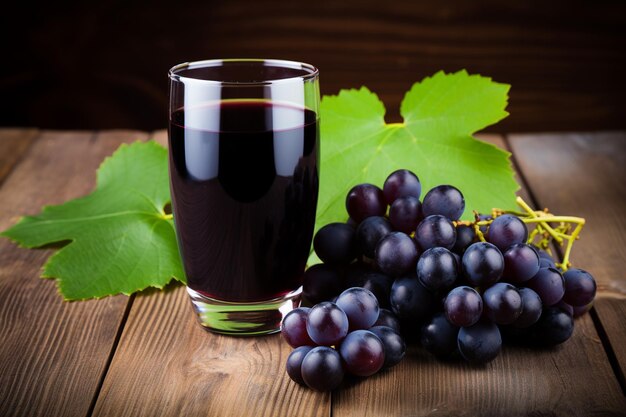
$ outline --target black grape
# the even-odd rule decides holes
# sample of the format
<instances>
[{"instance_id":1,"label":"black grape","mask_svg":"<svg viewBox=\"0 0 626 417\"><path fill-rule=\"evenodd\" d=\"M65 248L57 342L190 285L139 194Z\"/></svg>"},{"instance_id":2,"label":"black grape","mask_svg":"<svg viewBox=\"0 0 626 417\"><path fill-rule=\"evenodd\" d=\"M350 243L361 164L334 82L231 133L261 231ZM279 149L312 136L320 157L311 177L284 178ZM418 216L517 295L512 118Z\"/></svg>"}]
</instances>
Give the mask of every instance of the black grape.
<instances>
[{"instance_id":1,"label":"black grape","mask_svg":"<svg viewBox=\"0 0 626 417\"><path fill-rule=\"evenodd\" d=\"M438 291L451 288L457 279L458 271L457 262L452 252L444 248L438 247L427 249L421 256L417 264L417 274L420 281L426 288L432 291Z\"/></svg>"},{"instance_id":2,"label":"black grape","mask_svg":"<svg viewBox=\"0 0 626 417\"><path fill-rule=\"evenodd\" d=\"M526 328L537 322L542 313L542 304L541 299L536 292L529 288L520 288L519 293L522 299L522 312L515 322L513 324L514 327L519 328Z\"/></svg>"},{"instance_id":3,"label":"black grape","mask_svg":"<svg viewBox=\"0 0 626 417\"><path fill-rule=\"evenodd\" d=\"M380 307L385 308L390 308L389 297L393 280L393 278L381 273L373 271L366 271L357 277L347 280L347 287L362 287L372 292L378 301Z\"/></svg>"},{"instance_id":4,"label":"black grape","mask_svg":"<svg viewBox=\"0 0 626 417\"><path fill-rule=\"evenodd\" d=\"M339 353L348 372L357 376L369 376L375 373L382 368L385 360L384 348L383 343L380 338L370 331L364 330L357 330L348 334L339 347Z\"/></svg>"},{"instance_id":5,"label":"black grape","mask_svg":"<svg viewBox=\"0 0 626 417\"><path fill-rule=\"evenodd\" d=\"M344 376L344 372L340 355L334 349L324 346L320 346L314 348L306 354L302 362L301 371L302 378L308 387L318 391L329 391L338 387L341 383Z\"/></svg>"},{"instance_id":6,"label":"black grape","mask_svg":"<svg viewBox=\"0 0 626 417\"><path fill-rule=\"evenodd\" d=\"M552 268L556 268L556 264L554 260L551 259L541 258L540 257L539 262L540 268L547 268L551 267Z\"/></svg>"},{"instance_id":7,"label":"black grape","mask_svg":"<svg viewBox=\"0 0 626 417\"><path fill-rule=\"evenodd\" d=\"M593 305L593 301L588 304L584 306L579 306L573 307L573 315L575 318L583 315L589 311Z\"/></svg>"},{"instance_id":8,"label":"black grape","mask_svg":"<svg viewBox=\"0 0 626 417\"><path fill-rule=\"evenodd\" d=\"M384 183L383 188L384 196L387 204L391 205L397 198L409 196L419 199L421 194L421 184L418 177L411 171L405 169L401 169L395 171L388 176Z\"/></svg>"},{"instance_id":9,"label":"black grape","mask_svg":"<svg viewBox=\"0 0 626 417\"><path fill-rule=\"evenodd\" d=\"M421 330L421 344L427 351L436 356L442 358L448 357L457 350L457 342L459 327L455 326L448 321L443 313L437 313L432 317L430 321L424 324Z\"/></svg>"},{"instance_id":10,"label":"black grape","mask_svg":"<svg viewBox=\"0 0 626 417\"><path fill-rule=\"evenodd\" d=\"M541 268L533 278L525 283L526 286L534 290L540 297L544 306L551 306L557 304L562 299L565 292L565 283L562 275L556 268Z\"/></svg>"},{"instance_id":11,"label":"black grape","mask_svg":"<svg viewBox=\"0 0 626 417\"><path fill-rule=\"evenodd\" d=\"M532 278L538 271L540 267L540 262L539 257L534 248L527 244L523 243L518 243L511 246L503 253L505 266L503 275L509 282L518 283L522 283Z\"/></svg>"},{"instance_id":12,"label":"black grape","mask_svg":"<svg viewBox=\"0 0 626 417\"><path fill-rule=\"evenodd\" d=\"M356 229L356 240L359 251L367 257L373 259L375 255L375 250L378 243L381 239L393 231L392 225L390 223L386 218L379 216L372 216L363 220Z\"/></svg>"},{"instance_id":13,"label":"black grape","mask_svg":"<svg viewBox=\"0 0 626 417\"><path fill-rule=\"evenodd\" d=\"M496 283L485 291L482 296L485 315L490 319L497 324L510 324L516 321L521 314L523 309L522 299L520 293L513 285L506 283Z\"/></svg>"},{"instance_id":14,"label":"black grape","mask_svg":"<svg viewBox=\"0 0 626 417\"><path fill-rule=\"evenodd\" d=\"M399 319L423 320L431 314L436 306L436 302L433 296L419 281L420 280L414 275L398 278L393 282L390 299L393 312Z\"/></svg>"},{"instance_id":15,"label":"black grape","mask_svg":"<svg viewBox=\"0 0 626 417\"><path fill-rule=\"evenodd\" d=\"M494 359L500 351L502 344L502 338L497 325L493 323L483 320L469 327L464 327L459 330L458 339L458 349L463 358L472 363L486 363Z\"/></svg>"},{"instance_id":16,"label":"black grape","mask_svg":"<svg viewBox=\"0 0 626 417\"><path fill-rule=\"evenodd\" d=\"M334 303L330 302L323 302L312 307L308 314L308 318L306 326L307 332L312 340L319 345L329 346L337 344L348 334L349 324L348 318L344 311Z\"/></svg>"},{"instance_id":17,"label":"black grape","mask_svg":"<svg viewBox=\"0 0 626 417\"><path fill-rule=\"evenodd\" d=\"M392 328L396 332L400 335L401 329L400 322L396 316L389 310L382 308L379 311L379 315L378 319L374 324L374 326L384 326Z\"/></svg>"},{"instance_id":18,"label":"black grape","mask_svg":"<svg viewBox=\"0 0 626 417\"><path fill-rule=\"evenodd\" d=\"M397 198L391 205L389 211L389 220L394 229L408 234L412 233L416 228L422 218L421 207L420 201L414 197L407 196L405 197Z\"/></svg>"},{"instance_id":19,"label":"black grape","mask_svg":"<svg viewBox=\"0 0 626 417\"><path fill-rule=\"evenodd\" d=\"M375 323L379 315L379 307L377 299L373 293L366 289L358 287L353 287L342 292L337 299L336 303L347 315L349 323L349 331L361 329L368 329Z\"/></svg>"},{"instance_id":20,"label":"black grape","mask_svg":"<svg viewBox=\"0 0 626 417\"><path fill-rule=\"evenodd\" d=\"M505 214L494 219L488 228L487 241L488 241L496 246L503 252L512 245L516 243L526 243L528 236L528 229L521 219L513 215Z\"/></svg>"},{"instance_id":21,"label":"black grape","mask_svg":"<svg viewBox=\"0 0 626 417\"><path fill-rule=\"evenodd\" d=\"M378 266L382 272L391 276L399 276L408 272L414 269L418 258L418 252L414 242L409 236L401 232L393 232L383 238L378 244L375 251L375 259Z\"/></svg>"},{"instance_id":22,"label":"black grape","mask_svg":"<svg viewBox=\"0 0 626 417\"><path fill-rule=\"evenodd\" d=\"M449 292L444 301L444 312L448 320L455 326L464 327L470 326L479 321L483 311L483 301L479 293L471 287L465 286L461 286L455 288Z\"/></svg>"},{"instance_id":23,"label":"black grape","mask_svg":"<svg viewBox=\"0 0 626 417\"><path fill-rule=\"evenodd\" d=\"M573 317L569 314L559 308L551 307L544 310L538 322L532 328L535 342L541 345L552 346L562 343L571 337L574 327Z\"/></svg>"},{"instance_id":24,"label":"black grape","mask_svg":"<svg viewBox=\"0 0 626 417\"><path fill-rule=\"evenodd\" d=\"M291 346L295 348L306 345L311 346L315 344L308 335L306 326L309 308L305 307L300 307L289 312L283 319L281 325L281 333L286 342Z\"/></svg>"},{"instance_id":25,"label":"black grape","mask_svg":"<svg viewBox=\"0 0 626 417\"><path fill-rule=\"evenodd\" d=\"M466 278L473 286L487 286L496 282L501 278L504 268L504 259L502 254L498 248L492 244L485 242L478 242L469 246L465 252L462 258L463 271Z\"/></svg>"},{"instance_id":26,"label":"black grape","mask_svg":"<svg viewBox=\"0 0 626 417\"><path fill-rule=\"evenodd\" d=\"M349 264L356 256L355 231L353 227L344 223L331 223L324 226L318 230L313 241L313 245L316 253L321 260L325 263L332 264Z\"/></svg>"},{"instance_id":27,"label":"black grape","mask_svg":"<svg viewBox=\"0 0 626 417\"><path fill-rule=\"evenodd\" d=\"M462 255L465 251L471 244L475 242L476 238L476 234L473 226L470 226L461 224L456 226L456 238L454 246L452 247L452 251L457 254Z\"/></svg>"},{"instance_id":28,"label":"black grape","mask_svg":"<svg viewBox=\"0 0 626 417\"><path fill-rule=\"evenodd\" d=\"M574 313L574 307L569 304L567 304L563 299L556 304L552 307L558 308L565 312L569 315L573 317Z\"/></svg>"},{"instance_id":29,"label":"black grape","mask_svg":"<svg viewBox=\"0 0 626 417\"><path fill-rule=\"evenodd\" d=\"M406 352L406 345L403 338L392 328L385 326L375 326L369 330L377 336L378 336L383 344L384 350L384 361L383 368L389 368L394 366L402 360Z\"/></svg>"},{"instance_id":30,"label":"black grape","mask_svg":"<svg viewBox=\"0 0 626 417\"><path fill-rule=\"evenodd\" d=\"M430 190L425 196L423 200L422 209L424 216L435 215L442 215L453 221L460 219L465 208L465 201L463 195L456 187L449 185L440 185Z\"/></svg>"},{"instance_id":31,"label":"black grape","mask_svg":"<svg viewBox=\"0 0 626 417\"><path fill-rule=\"evenodd\" d=\"M292 351L288 357L286 364L286 369L287 373L292 380L301 385L306 385L302 377L301 369L303 361L305 357L313 348L312 346L300 346Z\"/></svg>"},{"instance_id":32,"label":"black grape","mask_svg":"<svg viewBox=\"0 0 626 417\"><path fill-rule=\"evenodd\" d=\"M573 268L565 272L563 275L565 282L565 293L563 298L565 302L575 307L585 306L593 301L596 291L596 283L593 277L587 272L581 269Z\"/></svg>"},{"instance_id":33,"label":"black grape","mask_svg":"<svg viewBox=\"0 0 626 417\"><path fill-rule=\"evenodd\" d=\"M539 249L538 248L537 253L540 259L544 259L549 260L554 262L554 260L552 256L549 253L542 249Z\"/></svg>"},{"instance_id":34,"label":"black grape","mask_svg":"<svg viewBox=\"0 0 626 417\"><path fill-rule=\"evenodd\" d=\"M372 267L369 265L361 261L350 263L343 271L345 283L344 288L355 286L361 286L360 284L362 281L364 275L372 271Z\"/></svg>"},{"instance_id":35,"label":"black grape","mask_svg":"<svg viewBox=\"0 0 626 417\"><path fill-rule=\"evenodd\" d=\"M433 247L443 247L450 250L454 245L456 241L456 230L452 222L446 217L439 215L433 215L425 218L419 224L416 230L415 239L422 251L426 250Z\"/></svg>"},{"instance_id":36,"label":"black grape","mask_svg":"<svg viewBox=\"0 0 626 417\"><path fill-rule=\"evenodd\" d=\"M303 296L309 301L314 304L324 301L330 300L341 292L342 286L341 277L339 272L335 267L325 264L316 264L307 269L304 274L303 283Z\"/></svg>"},{"instance_id":37,"label":"black grape","mask_svg":"<svg viewBox=\"0 0 626 417\"><path fill-rule=\"evenodd\" d=\"M382 190L373 184L360 184L353 187L349 192L346 199L346 208L349 215L352 219L358 223L371 216L384 216L386 212L387 208Z\"/></svg>"}]
</instances>

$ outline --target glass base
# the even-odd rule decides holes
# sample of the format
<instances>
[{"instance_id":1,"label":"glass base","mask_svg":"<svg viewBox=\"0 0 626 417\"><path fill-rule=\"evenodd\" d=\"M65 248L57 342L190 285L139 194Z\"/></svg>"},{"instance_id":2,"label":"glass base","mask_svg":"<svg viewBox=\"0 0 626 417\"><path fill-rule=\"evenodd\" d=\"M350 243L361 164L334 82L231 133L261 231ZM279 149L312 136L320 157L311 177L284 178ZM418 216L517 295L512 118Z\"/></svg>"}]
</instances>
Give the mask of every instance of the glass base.
<instances>
[{"instance_id":1,"label":"glass base","mask_svg":"<svg viewBox=\"0 0 626 417\"><path fill-rule=\"evenodd\" d=\"M300 306L302 287L282 297L275 299L250 303L228 302L210 298L187 287L191 302L196 313L200 324L207 330L217 333L230 335L241 336L269 334L279 332L282 319L287 313Z\"/></svg>"}]
</instances>

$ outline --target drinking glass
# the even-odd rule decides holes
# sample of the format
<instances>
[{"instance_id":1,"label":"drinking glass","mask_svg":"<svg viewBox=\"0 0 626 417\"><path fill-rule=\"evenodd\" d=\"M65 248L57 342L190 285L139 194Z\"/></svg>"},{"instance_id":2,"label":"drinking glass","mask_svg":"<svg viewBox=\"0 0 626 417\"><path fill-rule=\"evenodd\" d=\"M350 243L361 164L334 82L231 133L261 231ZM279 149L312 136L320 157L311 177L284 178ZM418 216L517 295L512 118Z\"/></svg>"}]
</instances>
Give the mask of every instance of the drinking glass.
<instances>
[{"instance_id":1,"label":"drinking glass","mask_svg":"<svg viewBox=\"0 0 626 417\"><path fill-rule=\"evenodd\" d=\"M292 61L261 59L228 59L199 61L177 65L169 71L170 94L169 109L169 172L175 228L186 277L188 294L201 325L214 332L237 335L265 334L278 331L283 316L299 305L303 272L309 254L315 221L319 179L319 92L318 69L311 65Z\"/></svg>"}]
</instances>

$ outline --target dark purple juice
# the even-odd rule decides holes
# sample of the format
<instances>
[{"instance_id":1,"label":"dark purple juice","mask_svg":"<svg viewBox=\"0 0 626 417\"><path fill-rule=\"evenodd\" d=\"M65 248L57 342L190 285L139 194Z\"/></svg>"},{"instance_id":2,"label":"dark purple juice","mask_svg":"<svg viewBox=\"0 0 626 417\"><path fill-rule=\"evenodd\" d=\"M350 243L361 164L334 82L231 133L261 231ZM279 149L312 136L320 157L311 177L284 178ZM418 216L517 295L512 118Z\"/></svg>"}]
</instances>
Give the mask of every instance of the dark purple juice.
<instances>
[{"instance_id":1,"label":"dark purple juice","mask_svg":"<svg viewBox=\"0 0 626 417\"><path fill-rule=\"evenodd\" d=\"M209 297L221 300L245 302L267 300L280 297L299 287L310 247L315 220L318 186L318 126L316 114L310 110L262 101L245 101L237 100L177 110L172 116L169 140L172 202L178 240L189 287Z\"/></svg>"}]
</instances>

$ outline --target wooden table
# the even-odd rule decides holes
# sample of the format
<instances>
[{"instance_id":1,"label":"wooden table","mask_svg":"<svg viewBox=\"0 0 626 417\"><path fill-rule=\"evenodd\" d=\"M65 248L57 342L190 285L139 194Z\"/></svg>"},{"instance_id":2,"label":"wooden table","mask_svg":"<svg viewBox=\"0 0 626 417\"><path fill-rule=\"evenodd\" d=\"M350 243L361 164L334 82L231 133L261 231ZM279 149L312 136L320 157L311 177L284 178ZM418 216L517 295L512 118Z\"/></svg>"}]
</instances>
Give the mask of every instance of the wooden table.
<instances>
[{"instance_id":1,"label":"wooden table","mask_svg":"<svg viewBox=\"0 0 626 417\"><path fill-rule=\"evenodd\" d=\"M83 302L63 302L52 280L39 279L41 267L54 250L23 250L7 240L0 239L0 416L335 416L501 416L626 416L626 272L626 132L599 133L491 135L481 137L513 152L513 160L526 200L559 214L575 214L588 220L573 255L574 264L591 271L599 283L597 301L591 313L577 320L573 338L558 348L540 351L507 346L494 362L480 368L464 364L439 362L419 348L411 348L405 361L391 370L358 382L353 382L332 393L317 393L291 383L283 368L290 349L277 335L253 338L231 338L207 333L196 323L183 286L172 285L164 291L146 291L133 297L121 296ZM36 214L44 204L58 204L87 193L94 187L96 167L123 142L155 138L164 144L165 132L109 131L40 131L32 129L0 129L0 229L5 229L23 214Z\"/></svg>"}]
</instances>

